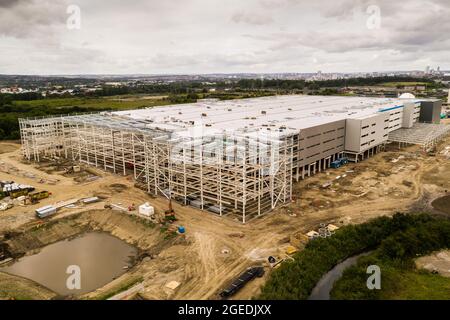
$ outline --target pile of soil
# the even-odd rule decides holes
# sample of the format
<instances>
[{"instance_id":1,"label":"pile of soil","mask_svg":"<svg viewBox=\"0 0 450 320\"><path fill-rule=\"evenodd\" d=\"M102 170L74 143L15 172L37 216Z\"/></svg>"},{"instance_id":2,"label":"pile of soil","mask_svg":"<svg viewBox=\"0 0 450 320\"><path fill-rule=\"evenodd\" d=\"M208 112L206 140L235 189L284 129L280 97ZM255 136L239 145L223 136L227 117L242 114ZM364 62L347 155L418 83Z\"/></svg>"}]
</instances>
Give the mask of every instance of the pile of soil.
<instances>
[{"instance_id":1,"label":"pile of soil","mask_svg":"<svg viewBox=\"0 0 450 320\"><path fill-rule=\"evenodd\" d=\"M115 183L116 184L112 184L108 187L113 191L119 193L123 192L124 191L128 188L127 186L123 184Z\"/></svg>"}]
</instances>

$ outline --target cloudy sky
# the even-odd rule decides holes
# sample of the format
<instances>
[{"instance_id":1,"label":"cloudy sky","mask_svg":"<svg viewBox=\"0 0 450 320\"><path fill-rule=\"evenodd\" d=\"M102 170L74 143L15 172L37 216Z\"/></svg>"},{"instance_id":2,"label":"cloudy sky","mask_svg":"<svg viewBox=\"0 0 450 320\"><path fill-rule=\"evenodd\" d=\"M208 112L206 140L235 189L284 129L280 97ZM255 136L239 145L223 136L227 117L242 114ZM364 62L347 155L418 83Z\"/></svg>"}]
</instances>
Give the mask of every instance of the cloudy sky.
<instances>
[{"instance_id":1,"label":"cloudy sky","mask_svg":"<svg viewBox=\"0 0 450 320\"><path fill-rule=\"evenodd\" d=\"M450 70L450 0L444 0L271 0L132 0L0 0L0 74L120 74L141 73L146 74L167 73L302 72L344 72L424 69L428 65ZM72 5L76 5L80 10L80 20Z\"/></svg>"}]
</instances>

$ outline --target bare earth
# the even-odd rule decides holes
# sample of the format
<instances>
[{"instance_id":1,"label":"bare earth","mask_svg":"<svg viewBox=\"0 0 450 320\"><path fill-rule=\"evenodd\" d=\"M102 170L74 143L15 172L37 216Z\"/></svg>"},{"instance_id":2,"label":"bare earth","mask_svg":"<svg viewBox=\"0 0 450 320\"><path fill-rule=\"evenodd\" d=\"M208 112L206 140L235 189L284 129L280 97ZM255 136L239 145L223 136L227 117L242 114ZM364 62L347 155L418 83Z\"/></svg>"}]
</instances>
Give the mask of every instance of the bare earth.
<instances>
[{"instance_id":1,"label":"bare earth","mask_svg":"<svg viewBox=\"0 0 450 320\"><path fill-rule=\"evenodd\" d=\"M321 222L338 224L360 223L375 217L413 210L433 210L430 204L434 199L445 195L445 190L450 190L450 160L439 151L450 145L450 137L440 144L437 156L429 156L416 146L400 150L395 146L361 163L347 165L338 169L330 169L295 184L294 189L295 199L290 206L282 208L244 225L228 218L223 218L189 207L174 204L177 219L176 225L186 226L186 235L169 243L165 241L154 259L144 259L126 274L86 297L92 298L138 276L143 278L144 290L139 294L146 299L217 299L218 292L249 266L266 262L269 255L278 255L289 242L290 235L299 231L305 232L317 228ZM115 175L101 171L95 172L100 178L89 182L76 182L73 177L61 175L61 172L46 173L36 164L23 163L18 144L0 143L0 180L12 180L21 183L34 185L38 190L52 191L52 196L36 205L18 206L0 213L0 233L36 223L34 212L36 208L66 200L97 195L108 197L106 201L127 207L133 203L137 205L149 201L158 214L167 209L167 200L160 197L153 199L143 191L135 188L132 178ZM109 231L124 240L135 244L147 237L153 241L163 241L154 234L140 233L120 225L121 221L117 219L117 227L109 226ZM271 270L267 267L265 276L252 281L232 298L236 299L249 299L258 293ZM53 219L58 219L88 210L103 210L104 201L86 207L64 208ZM174 292L164 286L172 280L181 284ZM320 186L331 181L333 186L324 189ZM120 190L110 186L115 184L123 185ZM146 249L152 243L145 243L141 248ZM158 227L151 232L160 232Z\"/></svg>"},{"instance_id":2,"label":"bare earth","mask_svg":"<svg viewBox=\"0 0 450 320\"><path fill-rule=\"evenodd\" d=\"M437 252L430 255L421 257L416 260L416 265L418 268L422 268L432 272L437 271L441 275L446 277L450 277L450 250L442 250L444 251Z\"/></svg>"}]
</instances>

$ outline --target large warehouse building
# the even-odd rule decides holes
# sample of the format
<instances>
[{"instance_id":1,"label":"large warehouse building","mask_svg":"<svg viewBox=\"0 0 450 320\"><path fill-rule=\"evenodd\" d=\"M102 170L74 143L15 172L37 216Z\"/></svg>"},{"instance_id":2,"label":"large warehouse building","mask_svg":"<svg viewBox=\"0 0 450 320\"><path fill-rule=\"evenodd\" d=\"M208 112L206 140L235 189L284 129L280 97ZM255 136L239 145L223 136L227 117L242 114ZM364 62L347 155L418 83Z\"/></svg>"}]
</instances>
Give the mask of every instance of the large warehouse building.
<instances>
[{"instance_id":1,"label":"large warehouse building","mask_svg":"<svg viewBox=\"0 0 450 320\"><path fill-rule=\"evenodd\" d=\"M221 215L237 215L243 223L292 200L292 182L330 167L332 162L343 155L356 162L375 154L390 140L405 143L417 143L428 146L447 133L450 126L431 124L425 129L416 123L420 117L422 101L414 99L402 99L292 95L225 101L203 100L193 104L174 105L137 110L19 120L24 158L39 161L44 158L54 158L63 157L124 175L133 174L135 179L143 185L149 193L171 197L179 202Z\"/></svg>"}]
</instances>

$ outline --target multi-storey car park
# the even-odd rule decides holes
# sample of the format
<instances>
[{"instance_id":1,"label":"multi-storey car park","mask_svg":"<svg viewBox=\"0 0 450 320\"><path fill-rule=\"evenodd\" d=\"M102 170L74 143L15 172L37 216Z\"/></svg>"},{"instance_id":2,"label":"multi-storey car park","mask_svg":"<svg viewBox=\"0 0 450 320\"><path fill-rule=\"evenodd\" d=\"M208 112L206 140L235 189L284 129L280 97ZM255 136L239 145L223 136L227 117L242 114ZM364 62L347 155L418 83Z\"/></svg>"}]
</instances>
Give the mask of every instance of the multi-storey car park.
<instances>
[{"instance_id":1,"label":"multi-storey car park","mask_svg":"<svg viewBox=\"0 0 450 320\"><path fill-rule=\"evenodd\" d=\"M124 175L131 174L149 193L175 199L179 202L221 215L237 215L244 223L277 207L290 202L292 197L292 183L330 167L331 162L345 155L351 161L358 162L382 150L386 143L391 141L420 144L427 148L448 132L450 127L446 125L417 123L420 116L433 118L435 112L440 112L439 101L423 101L416 99L397 99L379 98L289 95L225 101L203 100L192 104L174 105L136 110L28 119L19 119L23 154L26 159L37 161L47 158L55 159L62 157Z\"/></svg>"}]
</instances>

